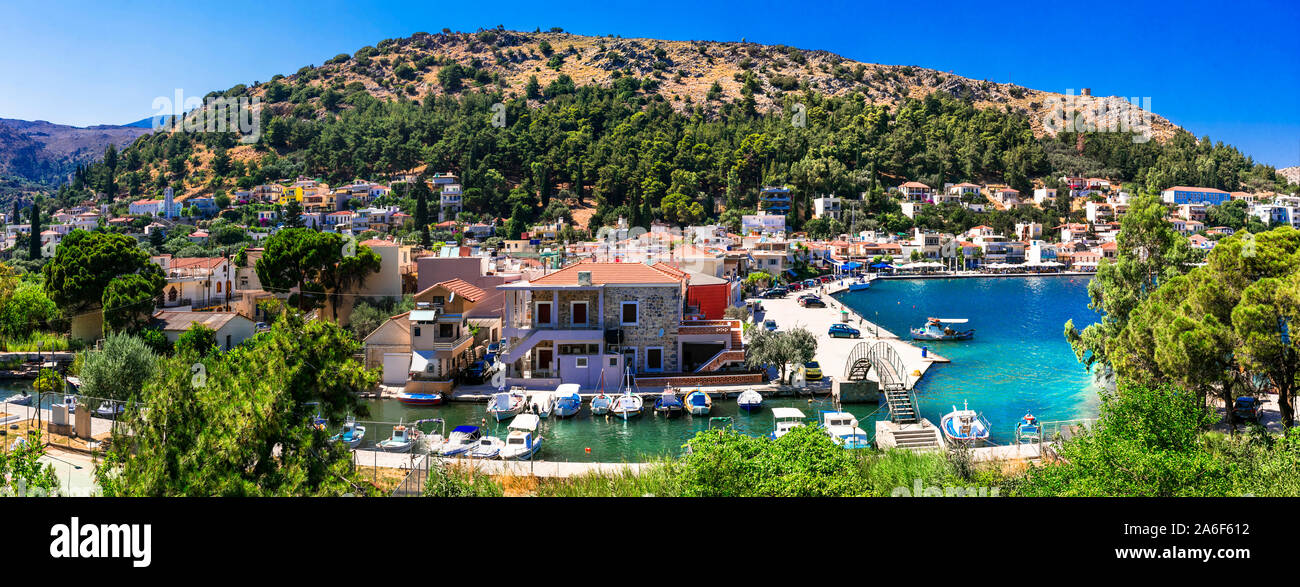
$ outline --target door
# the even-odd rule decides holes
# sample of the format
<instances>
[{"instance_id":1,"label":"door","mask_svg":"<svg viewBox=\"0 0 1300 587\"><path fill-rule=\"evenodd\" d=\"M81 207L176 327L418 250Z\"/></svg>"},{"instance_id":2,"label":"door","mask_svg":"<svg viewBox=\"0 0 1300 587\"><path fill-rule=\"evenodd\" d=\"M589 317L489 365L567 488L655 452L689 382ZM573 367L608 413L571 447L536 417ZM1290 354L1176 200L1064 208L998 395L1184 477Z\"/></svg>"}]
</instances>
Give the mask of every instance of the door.
<instances>
[{"instance_id":1,"label":"door","mask_svg":"<svg viewBox=\"0 0 1300 587\"><path fill-rule=\"evenodd\" d=\"M383 382L387 385L402 385L406 383L408 377L411 357L411 353L385 353L383 356Z\"/></svg>"},{"instance_id":2,"label":"door","mask_svg":"<svg viewBox=\"0 0 1300 587\"><path fill-rule=\"evenodd\" d=\"M537 355L537 369L540 371L549 371L552 369L553 357L553 349L539 349Z\"/></svg>"}]
</instances>

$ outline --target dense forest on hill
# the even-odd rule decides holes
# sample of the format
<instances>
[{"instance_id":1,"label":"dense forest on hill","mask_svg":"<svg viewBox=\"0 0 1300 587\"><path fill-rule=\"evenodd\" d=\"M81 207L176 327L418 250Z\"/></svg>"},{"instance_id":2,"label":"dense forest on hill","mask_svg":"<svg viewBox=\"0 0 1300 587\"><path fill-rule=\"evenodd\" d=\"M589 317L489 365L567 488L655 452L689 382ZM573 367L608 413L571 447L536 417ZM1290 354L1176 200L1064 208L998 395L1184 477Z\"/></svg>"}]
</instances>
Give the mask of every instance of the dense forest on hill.
<instances>
[{"instance_id":1,"label":"dense forest on hill","mask_svg":"<svg viewBox=\"0 0 1300 587\"><path fill-rule=\"evenodd\" d=\"M472 216L512 218L520 225L579 206L595 205L597 225L623 214L638 224L657 218L686 224L754 208L762 184L788 184L795 190L795 227L811 216L811 199L821 194L859 195L915 179L933 186L962 181L1005 183L1026 193L1038 182L1053 187L1061 174L1098 175L1125 182L1127 188L1154 191L1179 183L1228 189L1285 189L1274 168L1257 164L1234 148L1180 131L1166 142L1134 142L1131 134L1095 133L1036 138L1026 114L1009 108L977 108L972 102L938 92L891 107L870 102L861 93L831 97L811 90L784 94L781 109L761 113L755 106L756 84L744 88L740 98L676 110L654 91L655 79L621 76L611 85L576 86L562 75L545 87L526 87L526 96L511 99L497 91L425 96L424 100L378 99L359 88L328 89L328 100L306 85L269 96L280 99L262 110L263 133L255 147L240 146L230 133L160 133L140 138L119 153L111 149L101 161L80 169L58 197L71 202L92 190L118 198L158 194L164 186L221 193L303 174L336 184L359 178L382 180L394 173L419 169L454 172L464 180L466 209ZM901 227L888 198L868 197L865 218L876 216L880 226ZM505 104L505 127L494 127L492 105ZM325 105L326 114L292 107L295 102ZM804 125L794 124L802 110Z\"/></svg>"}]
</instances>

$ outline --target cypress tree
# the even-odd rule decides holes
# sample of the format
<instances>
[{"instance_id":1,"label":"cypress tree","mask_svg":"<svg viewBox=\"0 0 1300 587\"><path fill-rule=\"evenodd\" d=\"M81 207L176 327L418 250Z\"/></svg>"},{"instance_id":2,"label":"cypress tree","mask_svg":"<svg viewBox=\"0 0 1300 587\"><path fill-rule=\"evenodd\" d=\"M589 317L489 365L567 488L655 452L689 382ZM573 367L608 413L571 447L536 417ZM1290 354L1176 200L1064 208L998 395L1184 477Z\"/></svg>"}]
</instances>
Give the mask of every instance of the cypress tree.
<instances>
[{"instance_id":1,"label":"cypress tree","mask_svg":"<svg viewBox=\"0 0 1300 587\"><path fill-rule=\"evenodd\" d=\"M420 232L420 239L421 245L427 249L431 247L431 238L428 226L429 224L429 215L427 197L430 190L424 176L422 175L418 178L414 188L416 191L416 208L414 219Z\"/></svg>"},{"instance_id":2,"label":"cypress tree","mask_svg":"<svg viewBox=\"0 0 1300 587\"><path fill-rule=\"evenodd\" d=\"M29 243L29 257L34 260L41 258L41 235L40 214L39 205L34 203L30 210L31 220L31 229Z\"/></svg>"}]
</instances>

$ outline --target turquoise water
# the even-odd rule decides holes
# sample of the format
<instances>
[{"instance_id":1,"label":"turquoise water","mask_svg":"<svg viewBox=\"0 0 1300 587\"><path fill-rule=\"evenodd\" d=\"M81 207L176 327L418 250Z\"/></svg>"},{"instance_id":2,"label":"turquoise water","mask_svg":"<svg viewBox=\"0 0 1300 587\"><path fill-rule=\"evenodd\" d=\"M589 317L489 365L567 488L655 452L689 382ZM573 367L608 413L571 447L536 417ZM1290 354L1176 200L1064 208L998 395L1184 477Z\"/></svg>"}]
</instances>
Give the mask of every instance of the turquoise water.
<instances>
[{"instance_id":1,"label":"turquoise water","mask_svg":"<svg viewBox=\"0 0 1300 587\"><path fill-rule=\"evenodd\" d=\"M970 319L977 336L972 341L924 343L953 363L933 365L916 389L922 415L937 424L943 415L967 399L971 408L983 413L992 426L992 440L1000 445L1012 441L1015 424L1027 410L1046 421L1096 416L1097 390L1062 336L1064 322L1072 318L1080 325L1096 321L1096 314L1088 309L1085 277L1042 277L876 281L869 290L842 294L840 298L868 319L899 335L922 323L927 316ZM710 425L708 417L681 416L670 419L654 415L648 398L644 416L630 421L592 416L586 401L575 418L542 420L540 431L545 443L539 459L555 461L633 461L652 456L680 455L682 443ZM365 400L371 414L360 419L375 422L410 422L426 418L444 418L449 429L460 424L480 424L486 416L485 402L457 402L434 407L407 407L394 400ZM733 416L735 429L758 436L772 431L771 407L798 407L813 422L820 410L834 409L826 398L768 398L762 410L749 415L737 408L734 398L714 400L713 416ZM870 421L888 417L878 404L851 404L844 407L861 420L867 433L875 433ZM391 424L367 423L366 449L389 435ZM0 397L30 386L30 381L0 381ZM507 424L486 421L492 435L505 437Z\"/></svg>"},{"instance_id":2,"label":"turquoise water","mask_svg":"<svg viewBox=\"0 0 1300 587\"><path fill-rule=\"evenodd\" d=\"M682 452L682 445L699 431L709 429L709 417L731 416L736 430L753 435L766 435L773 429L772 407L794 407L800 409L810 421L816 421L819 411L835 409L828 398L784 397L765 399L763 409L748 414L737 407L734 395L729 399L715 398L710 416L697 417L686 414L670 418L655 415L652 410L653 400L646 398L643 416L627 421L614 417L594 416L590 413L589 400L585 399L582 410L573 417L565 419L550 418L541 421L539 431L544 443L539 459L550 461L612 462L631 462L654 456L679 456ZM408 423L418 419L441 418L447 420L447 431L460 424L486 425L491 435L503 437L508 433L508 422L497 423L486 416L486 402L454 402L434 407L410 407L393 400L365 400L371 415L360 420L395 422L401 419ZM367 431L363 449L389 435L391 424L366 424ZM877 404L846 405L846 410L865 422L876 418ZM871 434L870 425L863 427ZM427 425L421 429L431 431Z\"/></svg>"},{"instance_id":3,"label":"turquoise water","mask_svg":"<svg viewBox=\"0 0 1300 587\"><path fill-rule=\"evenodd\" d=\"M868 320L878 321L880 326L901 337L908 337L910 328L922 325L927 317L968 318L976 333L973 341L919 342L953 362L932 365L915 389L923 416L937 424L943 415L968 400L970 408L982 412L992 425L992 440L999 445L1012 442L1016 423L1028 410L1043 421L1093 417L1097 414L1097 389L1090 374L1077 361L1063 334L1064 323L1072 318L1079 327L1099 320L1097 314L1088 308L1087 278L1063 276L1035 277L891 280L876 280L870 289L836 296Z\"/></svg>"}]
</instances>

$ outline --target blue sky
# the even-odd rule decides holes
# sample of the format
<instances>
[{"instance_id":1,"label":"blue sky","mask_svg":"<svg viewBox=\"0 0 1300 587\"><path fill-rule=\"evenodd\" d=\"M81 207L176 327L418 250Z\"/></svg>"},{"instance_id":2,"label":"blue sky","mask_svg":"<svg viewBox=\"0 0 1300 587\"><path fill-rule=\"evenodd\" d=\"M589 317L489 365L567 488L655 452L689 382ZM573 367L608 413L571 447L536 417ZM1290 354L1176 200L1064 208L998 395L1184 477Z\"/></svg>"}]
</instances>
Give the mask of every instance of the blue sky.
<instances>
[{"instance_id":1,"label":"blue sky","mask_svg":"<svg viewBox=\"0 0 1300 587\"><path fill-rule=\"evenodd\" d=\"M584 6L557 2L328 1L179 3L169 2L69 2L51 1L0 4L0 117L43 120L78 125L131 122L151 115L153 98L172 95L177 87L194 96L240 83L265 80L389 38L449 28L466 32L500 25L520 31L557 26L574 33L688 40L750 41L829 50L859 61L928 67L965 76L1059 92L1089 86L1095 95L1150 97L1153 110L1197 134L1236 145L1257 160L1282 167L1300 164L1300 3L1280 1L1108 3L1099 2L999 4L983 2L673 2L596 3Z\"/></svg>"}]
</instances>

